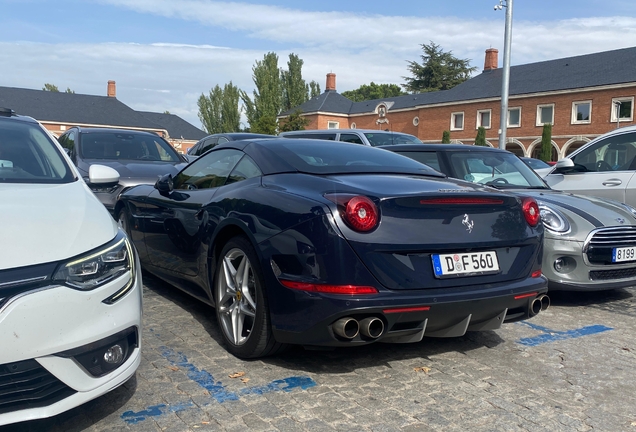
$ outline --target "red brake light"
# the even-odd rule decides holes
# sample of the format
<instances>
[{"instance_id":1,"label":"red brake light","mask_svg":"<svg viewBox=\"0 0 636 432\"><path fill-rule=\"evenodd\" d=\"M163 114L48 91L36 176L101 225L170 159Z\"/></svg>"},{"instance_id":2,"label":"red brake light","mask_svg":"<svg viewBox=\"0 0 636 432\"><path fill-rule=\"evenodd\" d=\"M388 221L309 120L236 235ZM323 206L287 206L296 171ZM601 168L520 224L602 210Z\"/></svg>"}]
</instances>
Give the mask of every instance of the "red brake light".
<instances>
[{"instance_id":1,"label":"red brake light","mask_svg":"<svg viewBox=\"0 0 636 432\"><path fill-rule=\"evenodd\" d=\"M377 294L378 290L374 287L370 286L339 285L316 284L292 281L280 279L282 285L288 288L305 291L317 292L333 294L350 295Z\"/></svg>"},{"instance_id":2,"label":"red brake light","mask_svg":"<svg viewBox=\"0 0 636 432\"><path fill-rule=\"evenodd\" d=\"M528 224L532 227L537 226L540 220L540 211L537 203L534 199L530 197L525 197L522 202L522 208L524 216Z\"/></svg>"},{"instance_id":3,"label":"red brake light","mask_svg":"<svg viewBox=\"0 0 636 432\"><path fill-rule=\"evenodd\" d=\"M538 278L542 276L542 270L540 269L536 270L531 274L532 279L533 278Z\"/></svg>"}]
</instances>

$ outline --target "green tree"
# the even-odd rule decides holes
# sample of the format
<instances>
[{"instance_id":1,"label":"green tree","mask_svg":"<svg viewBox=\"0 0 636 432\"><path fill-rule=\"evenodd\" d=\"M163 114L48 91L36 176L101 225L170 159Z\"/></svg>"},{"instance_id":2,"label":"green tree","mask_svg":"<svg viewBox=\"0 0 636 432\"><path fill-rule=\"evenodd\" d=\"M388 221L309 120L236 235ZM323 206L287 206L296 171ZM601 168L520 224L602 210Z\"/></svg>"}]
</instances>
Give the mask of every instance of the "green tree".
<instances>
[{"instance_id":1,"label":"green tree","mask_svg":"<svg viewBox=\"0 0 636 432\"><path fill-rule=\"evenodd\" d=\"M45 83L43 88L42 89L43 91L58 92L59 92L59 90L57 86L53 84L47 83Z\"/></svg>"},{"instance_id":2,"label":"green tree","mask_svg":"<svg viewBox=\"0 0 636 432\"><path fill-rule=\"evenodd\" d=\"M552 127L552 123L545 123L543 126L541 145L541 149L539 157L543 161L547 162L551 161L552 157L552 145L551 141Z\"/></svg>"},{"instance_id":3,"label":"green tree","mask_svg":"<svg viewBox=\"0 0 636 432\"><path fill-rule=\"evenodd\" d=\"M67 89L66 88L65 93L74 94L75 94L75 91L71 90L68 86Z\"/></svg>"},{"instance_id":4,"label":"green tree","mask_svg":"<svg viewBox=\"0 0 636 432\"><path fill-rule=\"evenodd\" d=\"M312 80L309 84L310 89L309 93L309 97L312 98L320 95L321 93L320 85L315 81Z\"/></svg>"},{"instance_id":5,"label":"green tree","mask_svg":"<svg viewBox=\"0 0 636 432\"><path fill-rule=\"evenodd\" d=\"M484 127L480 126L479 125L478 129L474 144L478 146L483 146L487 147L488 145L486 142L486 131Z\"/></svg>"},{"instance_id":6,"label":"green tree","mask_svg":"<svg viewBox=\"0 0 636 432\"><path fill-rule=\"evenodd\" d=\"M230 82L222 88L217 84L209 93L209 96L201 95L198 100L199 111L198 115L205 130L209 133L235 132L240 130L240 116L241 112L239 106L240 90Z\"/></svg>"},{"instance_id":7,"label":"green tree","mask_svg":"<svg viewBox=\"0 0 636 432\"><path fill-rule=\"evenodd\" d=\"M301 115L303 111L297 110L281 121L279 127L281 132L293 131L300 130L305 130L305 128L309 123L309 119Z\"/></svg>"},{"instance_id":8,"label":"green tree","mask_svg":"<svg viewBox=\"0 0 636 432\"><path fill-rule=\"evenodd\" d=\"M308 100L309 90L309 86L302 77L302 67L304 62L296 54L290 53L289 56L289 60L287 64L288 68L287 70L281 70L282 92L283 103L282 108L285 111L289 110L302 104Z\"/></svg>"},{"instance_id":9,"label":"green tree","mask_svg":"<svg viewBox=\"0 0 636 432\"><path fill-rule=\"evenodd\" d=\"M377 84L373 82L369 84L363 84L358 89L342 92L341 95L355 102L360 102L368 100L380 99L403 95L407 94L396 84Z\"/></svg>"},{"instance_id":10,"label":"green tree","mask_svg":"<svg viewBox=\"0 0 636 432\"><path fill-rule=\"evenodd\" d=\"M250 125L250 130L255 133L272 133L272 124L274 134L276 131L276 117L280 113L282 105L282 83L278 66L278 56L272 52L265 54L262 61L257 61L252 69L253 73L253 80L256 88L253 92L253 99L244 91L240 90L240 97L243 102L247 119Z\"/></svg>"},{"instance_id":11,"label":"green tree","mask_svg":"<svg viewBox=\"0 0 636 432\"><path fill-rule=\"evenodd\" d=\"M450 144L450 131L446 130L443 131L442 140L442 144Z\"/></svg>"},{"instance_id":12,"label":"green tree","mask_svg":"<svg viewBox=\"0 0 636 432\"><path fill-rule=\"evenodd\" d=\"M413 93L419 93L442 90L447 90L454 87L470 78L471 73L477 69L476 67L470 67L470 59L460 59L452 55L451 51L446 52L438 45L431 41L430 44L421 44L424 54L421 56L422 64L415 61L409 61L407 68L411 75L410 77L403 77L406 83L402 85L406 91Z\"/></svg>"}]
</instances>

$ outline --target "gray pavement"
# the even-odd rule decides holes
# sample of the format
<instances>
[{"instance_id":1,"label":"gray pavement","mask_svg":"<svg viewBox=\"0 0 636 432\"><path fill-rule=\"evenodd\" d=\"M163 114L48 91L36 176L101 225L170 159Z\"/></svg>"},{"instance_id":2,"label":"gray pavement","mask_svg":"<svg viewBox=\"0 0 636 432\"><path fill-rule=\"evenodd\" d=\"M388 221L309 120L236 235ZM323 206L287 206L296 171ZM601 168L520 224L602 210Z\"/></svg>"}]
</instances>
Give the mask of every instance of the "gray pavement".
<instances>
[{"instance_id":1,"label":"gray pavement","mask_svg":"<svg viewBox=\"0 0 636 432\"><path fill-rule=\"evenodd\" d=\"M151 276L145 276L143 360L136 376L123 386L102 397L55 418L0 428L1 432L30 431L286 431L636 431L636 289L591 293L550 293L553 303L549 310L524 323L505 324L500 330L468 334L458 339L425 339L421 343L401 345L377 344L359 348L328 351L307 351L297 346L276 357L244 362L228 354L223 347L213 310Z\"/></svg>"}]
</instances>

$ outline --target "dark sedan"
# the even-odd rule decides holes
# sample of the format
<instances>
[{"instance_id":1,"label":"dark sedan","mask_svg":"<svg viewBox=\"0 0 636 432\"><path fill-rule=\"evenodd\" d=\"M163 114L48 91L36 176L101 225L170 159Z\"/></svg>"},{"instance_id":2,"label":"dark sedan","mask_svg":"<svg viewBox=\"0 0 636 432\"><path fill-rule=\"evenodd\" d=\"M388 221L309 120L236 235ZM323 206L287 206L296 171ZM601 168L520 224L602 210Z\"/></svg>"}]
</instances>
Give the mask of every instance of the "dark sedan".
<instances>
[{"instance_id":1,"label":"dark sedan","mask_svg":"<svg viewBox=\"0 0 636 432\"><path fill-rule=\"evenodd\" d=\"M70 157L84 178L88 179L90 166L94 164L104 165L115 169L119 174L119 181L112 184L101 185L93 185L87 182L92 191L111 213L114 217L118 217L114 208L120 194L131 187L141 184L154 184L159 176L166 174L176 174L187 162L184 156L179 155L169 143L155 133L118 129L73 127L57 139L67 151Z\"/></svg>"},{"instance_id":2,"label":"dark sedan","mask_svg":"<svg viewBox=\"0 0 636 432\"><path fill-rule=\"evenodd\" d=\"M142 267L214 307L228 350L238 357L248 358L274 354L287 344L314 346L353 346L380 341L398 343L422 341L423 336L444 337L462 336L466 331L498 329L503 323L526 319L547 306L546 279L542 276L540 263L543 229L535 199L522 199L481 186L450 179L410 159L375 148L351 144L301 139L269 139L231 142L217 146L174 176L165 176L153 186L142 185L125 192L117 208L124 213L124 225L139 251Z\"/></svg>"},{"instance_id":3,"label":"dark sedan","mask_svg":"<svg viewBox=\"0 0 636 432\"><path fill-rule=\"evenodd\" d=\"M234 141L265 138L274 138L277 136L263 134L239 132L233 132L231 133L223 133L213 134L205 137L200 140L192 147L187 152L187 158L191 161L195 159L204 153L213 148L217 145L225 143L229 141Z\"/></svg>"}]
</instances>

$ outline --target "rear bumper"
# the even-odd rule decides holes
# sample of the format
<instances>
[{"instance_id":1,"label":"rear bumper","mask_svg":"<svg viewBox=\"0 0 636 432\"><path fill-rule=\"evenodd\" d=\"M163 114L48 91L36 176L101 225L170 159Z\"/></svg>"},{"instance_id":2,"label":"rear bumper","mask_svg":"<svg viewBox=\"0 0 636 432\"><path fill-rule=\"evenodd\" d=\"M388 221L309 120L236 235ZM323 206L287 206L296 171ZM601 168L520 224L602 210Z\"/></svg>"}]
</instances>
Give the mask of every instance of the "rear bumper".
<instances>
[{"instance_id":1,"label":"rear bumper","mask_svg":"<svg viewBox=\"0 0 636 432\"><path fill-rule=\"evenodd\" d=\"M329 296L303 292L294 292L296 305L304 305L296 310L290 310L283 326L273 322L273 330L276 340L283 343L326 346L347 346L368 344L376 342L405 343L420 342L424 336L439 337L456 337L472 331L495 330L505 322L514 322L532 317L531 304L534 299L547 292L547 280L543 277L502 284L440 290L422 290L403 292L383 292L376 295L359 298ZM373 317L382 319L384 329L378 338L364 337L361 333L349 340L339 336L334 331L334 323L345 316L357 321ZM420 308L412 311L400 311L406 308Z\"/></svg>"}]
</instances>

